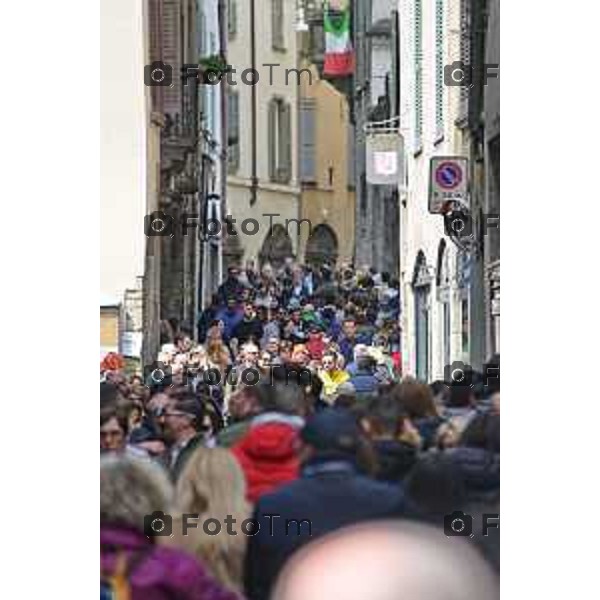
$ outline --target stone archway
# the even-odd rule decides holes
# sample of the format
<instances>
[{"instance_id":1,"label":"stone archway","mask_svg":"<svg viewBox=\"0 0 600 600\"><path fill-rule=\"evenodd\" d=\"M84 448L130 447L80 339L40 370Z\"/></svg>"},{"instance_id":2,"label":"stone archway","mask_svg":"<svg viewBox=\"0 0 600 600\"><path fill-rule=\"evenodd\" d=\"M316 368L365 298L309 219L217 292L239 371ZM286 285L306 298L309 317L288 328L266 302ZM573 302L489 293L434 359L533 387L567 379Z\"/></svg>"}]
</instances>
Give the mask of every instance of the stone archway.
<instances>
[{"instance_id":1,"label":"stone archway","mask_svg":"<svg viewBox=\"0 0 600 600\"><path fill-rule=\"evenodd\" d=\"M285 228L279 224L275 224L268 233L263 243L259 256L259 261L261 265L268 263L274 267L279 268L283 266L286 258L293 258L293 246L291 238Z\"/></svg>"},{"instance_id":2,"label":"stone archway","mask_svg":"<svg viewBox=\"0 0 600 600\"><path fill-rule=\"evenodd\" d=\"M307 264L320 265L327 263L332 266L336 265L338 254L338 242L337 237L333 229L329 225L323 224L319 224L312 232L308 239L305 254L305 261Z\"/></svg>"}]
</instances>

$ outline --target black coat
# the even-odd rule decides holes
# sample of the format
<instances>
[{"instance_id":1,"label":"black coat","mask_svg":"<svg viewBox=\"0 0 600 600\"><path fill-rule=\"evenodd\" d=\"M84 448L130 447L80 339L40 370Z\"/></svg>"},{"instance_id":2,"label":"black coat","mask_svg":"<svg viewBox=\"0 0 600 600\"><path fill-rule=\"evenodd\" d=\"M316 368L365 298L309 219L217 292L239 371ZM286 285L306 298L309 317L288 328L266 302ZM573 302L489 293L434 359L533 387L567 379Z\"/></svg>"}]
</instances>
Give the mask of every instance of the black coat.
<instances>
[{"instance_id":1,"label":"black coat","mask_svg":"<svg viewBox=\"0 0 600 600\"><path fill-rule=\"evenodd\" d=\"M238 339L240 346L248 341L252 338L258 346L263 336L263 326L261 321L257 318L253 318L249 320L243 319L235 328L233 332L233 337Z\"/></svg>"},{"instance_id":2,"label":"black coat","mask_svg":"<svg viewBox=\"0 0 600 600\"><path fill-rule=\"evenodd\" d=\"M381 481L385 481L389 483L397 484L405 477L415 463L417 456L417 450L412 446L403 442L394 440L380 440L374 442L373 446L376 452L379 469L377 473L377 479Z\"/></svg>"},{"instance_id":3,"label":"black coat","mask_svg":"<svg viewBox=\"0 0 600 600\"><path fill-rule=\"evenodd\" d=\"M405 514L406 504L401 487L375 481L359 473L351 463L343 461L310 465L304 469L300 479L284 485L274 492L261 497L256 505L254 517L260 524L260 531L250 538L245 567L245 589L248 600L267 600L278 575L285 562L294 552L307 543L339 528L367 520L386 518L396 518ZM269 518L268 514L279 516Z\"/></svg>"}]
</instances>

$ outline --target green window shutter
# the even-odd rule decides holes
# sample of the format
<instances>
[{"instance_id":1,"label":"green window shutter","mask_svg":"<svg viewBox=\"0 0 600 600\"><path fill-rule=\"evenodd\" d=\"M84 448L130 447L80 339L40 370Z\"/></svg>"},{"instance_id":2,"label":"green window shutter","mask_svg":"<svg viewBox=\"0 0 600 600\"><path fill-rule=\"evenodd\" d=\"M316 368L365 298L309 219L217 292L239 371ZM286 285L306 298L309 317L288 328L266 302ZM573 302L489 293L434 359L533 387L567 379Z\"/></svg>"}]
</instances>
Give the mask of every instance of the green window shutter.
<instances>
[{"instance_id":1,"label":"green window shutter","mask_svg":"<svg viewBox=\"0 0 600 600\"><path fill-rule=\"evenodd\" d=\"M272 99L269 103L268 108L268 141L269 175L269 179L272 181L276 181L277 177L277 153L278 149L276 146L278 118L278 103L276 99Z\"/></svg>"},{"instance_id":2,"label":"green window shutter","mask_svg":"<svg viewBox=\"0 0 600 600\"><path fill-rule=\"evenodd\" d=\"M233 39L237 32L237 0L228 0L228 35L229 39Z\"/></svg>"},{"instance_id":3,"label":"green window shutter","mask_svg":"<svg viewBox=\"0 0 600 600\"><path fill-rule=\"evenodd\" d=\"M284 0L271 0L272 8L272 47L276 50L285 50L284 37Z\"/></svg>"},{"instance_id":4,"label":"green window shutter","mask_svg":"<svg viewBox=\"0 0 600 600\"><path fill-rule=\"evenodd\" d=\"M422 103L423 81L423 60L422 35L423 31L422 18L422 0L414 0L414 46L413 50L414 56L414 104L415 108L414 116L415 120L414 127L414 152L419 151L422 147L423 109Z\"/></svg>"},{"instance_id":5,"label":"green window shutter","mask_svg":"<svg viewBox=\"0 0 600 600\"><path fill-rule=\"evenodd\" d=\"M443 105L444 97L444 83L443 79L444 59L444 0L436 0L435 11L435 137L437 142L444 134L444 109Z\"/></svg>"}]
</instances>

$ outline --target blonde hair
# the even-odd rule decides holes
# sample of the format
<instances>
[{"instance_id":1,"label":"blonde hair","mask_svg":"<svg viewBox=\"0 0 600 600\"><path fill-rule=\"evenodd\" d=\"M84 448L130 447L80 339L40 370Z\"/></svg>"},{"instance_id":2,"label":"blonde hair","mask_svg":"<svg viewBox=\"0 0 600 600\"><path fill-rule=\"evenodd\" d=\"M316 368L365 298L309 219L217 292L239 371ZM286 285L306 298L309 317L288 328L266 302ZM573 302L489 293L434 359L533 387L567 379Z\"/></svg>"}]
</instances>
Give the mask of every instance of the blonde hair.
<instances>
[{"instance_id":1,"label":"blonde hair","mask_svg":"<svg viewBox=\"0 0 600 600\"><path fill-rule=\"evenodd\" d=\"M246 536L241 529L241 522L250 517L251 507L246 501L246 487L244 475L234 456L226 449L201 447L194 452L187 462L177 482L175 495L174 530L173 543L198 557L222 584L234 590L241 591L243 586L243 562L246 549ZM189 528L186 536L182 535L182 520L185 513L198 513L199 519L195 528ZM203 523L209 519L217 519L221 525L220 531L215 535L208 535L203 529ZM225 525L225 519L230 515L236 521L231 525ZM230 526L238 535L230 535L226 530Z\"/></svg>"}]
</instances>

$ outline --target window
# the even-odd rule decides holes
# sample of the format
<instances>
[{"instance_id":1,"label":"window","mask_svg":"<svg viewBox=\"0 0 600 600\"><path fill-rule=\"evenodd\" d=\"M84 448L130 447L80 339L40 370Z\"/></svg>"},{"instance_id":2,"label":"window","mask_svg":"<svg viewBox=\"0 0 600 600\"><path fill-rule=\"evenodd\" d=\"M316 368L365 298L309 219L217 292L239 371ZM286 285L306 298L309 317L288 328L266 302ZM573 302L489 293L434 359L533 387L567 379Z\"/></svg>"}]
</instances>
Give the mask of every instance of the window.
<instances>
[{"instance_id":1,"label":"window","mask_svg":"<svg viewBox=\"0 0 600 600\"><path fill-rule=\"evenodd\" d=\"M355 140L355 133L353 124L349 122L348 124L347 145L348 168L347 175L347 185L349 189L354 189L356 185L355 178L356 147Z\"/></svg>"},{"instance_id":2,"label":"window","mask_svg":"<svg viewBox=\"0 0 600 600\"><path fill-rule=\"evenodd\" d=\"M300 125L299 129L300 147L300 178L302 183L314 183L316 176L315 154L316 150L315 128L316 122L315 100L303 97L300 101Z\"/></svg>"},{"instance_id":3,"label":"window","mask_svg":"<svg viewBox=\"0 0 600 600\"><path fill-rule=\"evenodd\" d=\"M271 181L279 183L289 183L292 175L291 154L291 106L281 98L275 98L270 101L268 114L269 116L268 133L269 137L269 176Z\"/></svg>"},{"instance_id":4,"label":"window","mask_svg":"<svg viewBox=\"0 0 600 600\"><path fill-rule=\"evenodd\" d=\"M233 174L239 169L240 155L239 122L239 93L227 87L227 104L228 126L228 138L227 142L228 158L228 173Z\"/></svg>"},{"instance_id":5,"label":"window","mask_svg":"<svg viewBox=\"0 0 600 600\"><path fill-rule=\"evenodd\" d=\"M228 38L233 39L237 32L237 4L236 0L228 0Z\"/></svg>"},{"instance_id":6,"label":"window","mask_svg":"<svg viewBox=\"0 0 600 600\"><path fill-rule=\"evenodd\" d=\"M436 0L435 11L435 144L443 139L444 131L444 83L443 79L444 61L444 0Z\"/></svg>"},{"instance_id":7,"label":"window","mask_svg":"<svg viewBox=\"0 0 600 600\"><path fill-rule=\"evenodd\" d=\"M422 0L414 0L414 47L413 51L414 55L414 117L415 121L414 126L414 153L419 152L422 148L423 109L422 104L423 80L423 59L422 36Z\"/></svg>"},{"instance_id":8,"label":"window","mask_svg":"<svg viewBox=\"0 0 600 600\"><path fill-rule=\"evenodd\" d=\"M467 66L471 64L470 15L470 0L461 0L460 9L460 61ZM463 121L467 119L468 113L468 108L469 86L461 86L459 92L459 109L458 120Z\"/></svg>"},{"instance_id":9,"label":"window","mask_svg":"<svg viewBox=\"0 0 600 600\"><path fill-rule=\"evenodd\" d=\"M281 51L285 50L284 29L284 0L272 0L272 45L273 49Z\"/></svg>"}]
</instances>

